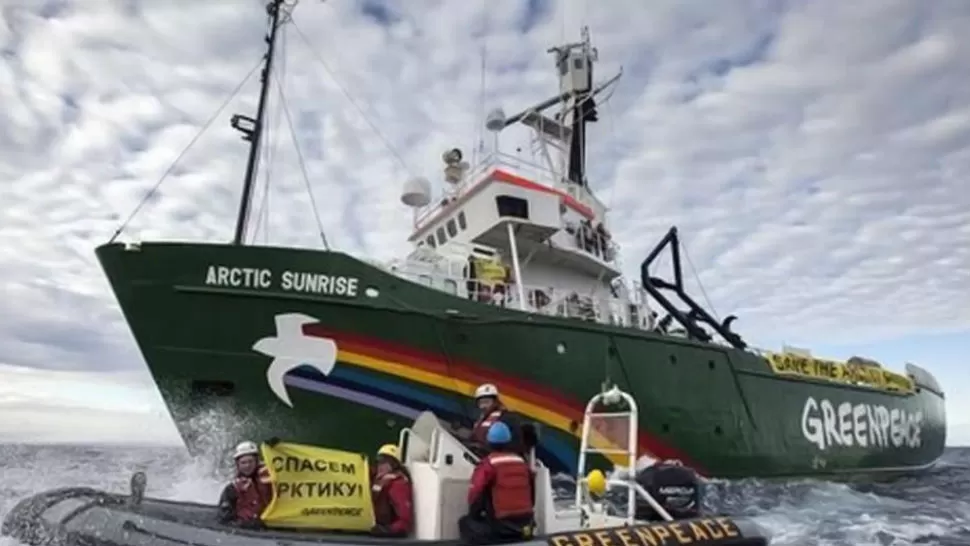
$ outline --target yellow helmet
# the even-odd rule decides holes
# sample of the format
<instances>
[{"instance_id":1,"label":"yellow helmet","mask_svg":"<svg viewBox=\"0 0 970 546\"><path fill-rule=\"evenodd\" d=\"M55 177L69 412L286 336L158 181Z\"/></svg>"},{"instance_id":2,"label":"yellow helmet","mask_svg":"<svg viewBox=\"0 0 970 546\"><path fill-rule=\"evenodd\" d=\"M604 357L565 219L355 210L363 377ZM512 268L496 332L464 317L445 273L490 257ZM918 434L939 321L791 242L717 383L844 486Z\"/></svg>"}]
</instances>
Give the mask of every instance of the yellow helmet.
<instances>
[{"instance_id":1,"label":"yellow helmet","mask_svg":"<svg viewBox=\"0 0 970 546\"><path fill-rule=\"evenodd\" d=\"M606 492L607 486L606 478L603 472L598 469L594 469L588 474L586 479L589 492L594 495L601 496Z\"/></svg>"},{"instance_id":2,"label":"yellow helmet","mask_svg":"<svg viewBox=\"0 0 970 546\"><path fill-rule=\"evenodd\" d=\"M386 456L394 458L396 460L400 461L399 450L396 444L386 444L381 446L377 452L377 456Z\"/></svg>"}]
</instances>

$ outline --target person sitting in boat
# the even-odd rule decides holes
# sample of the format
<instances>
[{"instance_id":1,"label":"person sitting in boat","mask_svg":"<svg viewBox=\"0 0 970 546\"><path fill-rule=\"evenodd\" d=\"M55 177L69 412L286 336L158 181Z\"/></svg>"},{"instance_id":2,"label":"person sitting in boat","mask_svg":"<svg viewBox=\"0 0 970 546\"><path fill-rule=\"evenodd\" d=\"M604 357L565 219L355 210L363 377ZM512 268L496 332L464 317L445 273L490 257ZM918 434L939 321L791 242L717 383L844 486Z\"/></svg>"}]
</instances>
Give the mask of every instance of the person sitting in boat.
<instances>
[{"instance_id":1,"label":"person sitting in boat","mask_svg":"<svg viewBox=\"0 0 970 546\"><path fill-rule=\"evenodd\" d=\"M233 454L236 471L235 478L223 490L218 503L220 523L233 524L243 527L258 528L262 526L260 515L270 502L273 494L269 471L259 460L259 450L255 442L245 441L237 445Z\"/></svg>"},{"instance_id":2,"label":"person sitting in boat","mask_svg":"<svg viewBox=\"0 0 970 546\"><path fill-rule=\"evenodd\" d=\"M490 383L486 383L479 386L475 392L475 400L480 412L479 417L472 429L471 436L473 450L482 454L488 451L488 444L486 436L492 425L503 421L512 432L511 446L517 452L521 452L518 422L504 406L499 399L500 393L496 386Z\"/></svg>"},{"instance_id":3,"label":"person sitting in boat","mask_svg":"<svg viewBox=\"0 0 970 546\"><path fill-rule=\"evenodd\" d=\"M635 479L665 510L673 519L686 519L700 516L702 491L700 481L693 469L683 466L678 460L663 460L646 467L636 473ZM637 496L635 519L647 521L662 521L663 519L647 501Z\"/></svg>"},{"instance_id":4,"label":"person sitting in boat","mask_svg":"<svg viewBox=\"0 0 970 546\"><path fill-rule=\"evenodd\" d=\"M398 447L393 444L387 444L378 449L376 472L372 487L372 499L374 510L375 524L371 531L372 535L391 537L407 537L413 530L413 493L411 480L406 468L401 464Z\"/></svg>"},{"instance_id":5,"label":"person sitting in boat","mask_svg":"<svg viewBox=\"0 0 970 546\"><path fill-rule=\"evenodd\" d=\"M471 478L468 496L469 512L458 520L461 539L468 544L490 544L531 538L534 525L535 476L527 461L511 448L512 432L504 422L498 421L490 427L487 434L487 440L491 451L477 465Z\"/></svg>"}]
</instances>

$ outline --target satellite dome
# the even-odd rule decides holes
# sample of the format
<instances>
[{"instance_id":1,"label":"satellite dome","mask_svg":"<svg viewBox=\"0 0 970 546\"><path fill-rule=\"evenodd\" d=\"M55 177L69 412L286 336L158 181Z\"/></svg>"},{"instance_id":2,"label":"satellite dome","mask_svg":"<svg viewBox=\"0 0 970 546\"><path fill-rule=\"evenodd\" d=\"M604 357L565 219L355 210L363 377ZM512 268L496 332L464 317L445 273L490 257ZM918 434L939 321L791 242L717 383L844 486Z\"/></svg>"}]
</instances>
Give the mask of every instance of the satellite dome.
<instances>
[{"instance_id":1,"label":"satellite dome","mask_svg":"<svg viewBox=\"0 0 970 546\"><path fill-rule=\"evenodd\" d=\"M500 132L505 128L506 118L504 111L500 108L496 108L487 113L485 125L486 125L486 129L492 132Z\"/></svg>"},{"instance_id":2,"label":"satellite dome","mask_svg":"<svg viewBox=\"0 0 970 546\"><path fill-rule=\"evenodd\" d=\"M402 203L413 208L417 208L427 206L431 201L431 186L429 181L423 177L414 177L405 182L401 196Z\"/></svg>"}]
</instances>

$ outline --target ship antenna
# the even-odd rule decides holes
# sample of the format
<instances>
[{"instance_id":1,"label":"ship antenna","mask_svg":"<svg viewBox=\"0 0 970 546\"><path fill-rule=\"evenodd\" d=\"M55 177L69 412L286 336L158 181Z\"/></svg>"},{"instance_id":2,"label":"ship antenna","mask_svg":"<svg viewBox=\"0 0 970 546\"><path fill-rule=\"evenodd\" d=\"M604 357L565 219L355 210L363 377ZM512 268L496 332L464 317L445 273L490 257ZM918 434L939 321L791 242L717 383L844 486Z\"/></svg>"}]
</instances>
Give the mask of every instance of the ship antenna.
<instances>
[{"instance_id":1,"label":"ship antenna","mask_svg":"<svg viewBox=\"0 0 970 546\"><path fill-rule=\"evenodd\" d=\"M588 27L583 26L581 42L558 47L550 48L548 52L556 54L561 80L560 89L569 99L564 102L563 118L568 110L572 112L572 129L569 147L567 180L580 186L588 187L586 172L586 147L587 143L586 124L598 121L594 96L600 91L593 88L593 65L598 59L598 50L592 47Z\"/></svg>"},{"instance_id":2,"label":"ship antenna","mask_svg":"<svg viewBox=\"0 0 970 546\"><path fill-rule=\"evenodd\" d=\"M265 111L271 80L271 72L278 29L284 0L270 0L266 7L269 21L269 30L266 37L267 49L264 59L264 65L261 75L261 87L255 120L247 115L236 114L231 117L231 126L243 133L243 140L248 141L250 145L241 199L237 219L233 244L239 245L243 243L247 226L254 186L257 175L260 142L263 130Z\"/></svg>"}]
</instances>

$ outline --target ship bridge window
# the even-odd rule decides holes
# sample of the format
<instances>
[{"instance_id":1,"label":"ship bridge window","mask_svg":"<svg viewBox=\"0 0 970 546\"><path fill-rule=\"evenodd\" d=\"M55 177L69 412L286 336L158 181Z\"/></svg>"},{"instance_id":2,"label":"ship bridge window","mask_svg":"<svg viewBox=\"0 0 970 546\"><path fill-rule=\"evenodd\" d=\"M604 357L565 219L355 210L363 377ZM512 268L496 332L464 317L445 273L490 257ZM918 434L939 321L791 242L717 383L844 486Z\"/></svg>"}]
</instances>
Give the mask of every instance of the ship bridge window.
<instances>
[{"instance_id":1,"label":"ship bridge window","mask_svg":"<svg viewBox=\"0 0 970 546\"><path fill-rule=\"evenodd\" d=\"M461 230L463 230L467 229L467 224L465 215L463 211L458 214L457 219L458 225Z\"/></svg>"},{"instance_id":2,"label":"ship bridge window","mask_svg":"<svg viewBox=\"0 0 970 546\"><path fill-rule=\"evenodd\" d=\"M436 246L434 235L429 235L426 240L427 245L432 248L435 248Z\"/></svg>"},{"instance_id":3,"label":"ship bridge window","mask_svg":"<svg viewBox=\"0 0 970 546\"><path fill-rule=\"evenodd\" d=\"M529 216L528 203L525 199L506 195L500 195L496 197L498 213L500 217L510 217L528 220Z\"/></svg>"},{"instance_id":4,"label":"ship bridge window","mask_svg":"<svg viewBox=\"0 0 970 546\"><path fill-rule=\"evenodd\" d=\"M446 241L446 237L445 232L443 227L439 227L436 232L437 240L439 245L444 244Z\"/></svg>"},{"instance_id":5,"label":"ship bridge window","mask_svg":"<svg viewBox=\"0 0 970 546\"><path fill-rule=\"evenodd\" d=\"M449 219L446 225L447 231L449 237L453 237L457 235L457 228L454 219Z\"/></svg>"}]
</instances>

